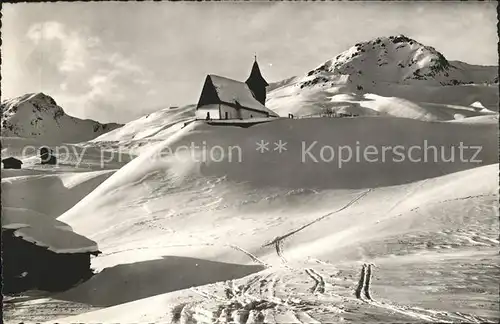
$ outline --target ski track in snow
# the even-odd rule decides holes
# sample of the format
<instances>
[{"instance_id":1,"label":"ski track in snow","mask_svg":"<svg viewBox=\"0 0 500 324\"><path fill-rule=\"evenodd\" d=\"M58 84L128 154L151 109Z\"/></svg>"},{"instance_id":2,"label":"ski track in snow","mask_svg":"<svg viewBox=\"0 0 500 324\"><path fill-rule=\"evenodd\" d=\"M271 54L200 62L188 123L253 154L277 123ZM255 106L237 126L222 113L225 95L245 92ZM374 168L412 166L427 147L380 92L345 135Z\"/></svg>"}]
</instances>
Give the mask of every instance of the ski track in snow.
<instances>
[{"instance_id":1,"label":"ski track in snow","mask_svg":"<svg viewBox=\"0 0 500 324\"><path fill-rule=\"evenodd\" d=\"M399 314L403 318L409 318L420 321L464 321L478 323L486 321L482 318L459 312L453 313L397 304L392 302L374 300L372 290L373 264L363 264L358 284L353 294L342 296L342 289L331 284L328 278L337 276L328 270L323 275L324 270L332 267L332 263L314 259L309 259L324 269L320 270L309 266L302 268L292 267L284 256L283 247L285 239L330 216L348 208L367 195L372 189L367 189L343 206L275 239L263 246L273 245L279 258L283 262L283 267L274 267L261 260L257 256L235 244L222 244L247 255L252 261L264 265L267 269L245 278L230 281L225 284L226 289L224 295L212 290L220 289L221 282L192 289L202 300L176 305L172 315L172 322L184 324L199 323L285 323L324 323L325 316L340 321L339 314L343 314L345 305L353 304L357 307L365 307L369 310L376 309L393 314ZM284 279L285 275L298 272L305 274L308 279L308 288L298 294L287 289L287 284ZM145 249L157 249L175 247L215 246L220 244L208 243L186 244L139 247L104 253L105 256L124 252ZM481 235L476 231L470 233L463 230L454 235L476 241L476 237L480 239L489 240L491 244L499 244L496 240ZM482 194L455 198L441 201L446 202L494 196L490 194ZM329 297L342 298L342 302L328 302ZM395 203L389 210L394 210L404 199ZM407 197L415 192L416 187L404 196ZM451 231L443 231L442 234L451 235ZM288 295L285 299L282 294Z\"/></svg>"},{"instance_id":2,"label":"ski track in snow","mask_svg":"<svg viewBox=\"0 0 500 324\"><path fill-rule=\"evenodd\" d=\"M304 301L296 299L293 303L288 299L284 301L274 295L277 282L277 276L273 276L272 280L268 280L269 276L256 275L245 284L237 286L234 280L225 283L225 299L213 295L205 291L203 292L196 289L196 291L205 301L191 309L191 315L187 317L195 323L235 323L239 324L262 323L296 323L300 324L307 323L322 323L300 308L307 305ZM255 286L259 286L259 293L263 293L260 289L268 283L267 288L267 298L252 291ZM211 301L217 301L219 304L212 304ZM180 320L179 324L188 324ZM178 305L184 309L186 309L186 306Z\"/></svg>"},{"instance_id":3,"label":"ski track in snow","mask_svg":"<svg viewBox=\"0 0 500 324\"><path fill-rule=\"evenodd\" d=\"M192 289L200 296L201 300L186 304L180 304L174 307L177 313L182 308L181 315L173 316L173 323L183 324L194 323L198 324L221 323L247 324L254 323L299 323L326 323L343 321L342 316L351 316L351 306L360 311L376 314L381 311L400 316L409 320L415 320L429 322L436 322L465 321L479 324L483 319L458 312L452 313L402 305L396 303L377 301L372 298L370 291L370 285L374 264L362 264L359 282L353 297L337 295L334 291L330 292L325 290L326 282L325 277L316 269L310 268L304 269L307 276L315 282L313 287L299 294L288 293L286 299L279 298L275 295L284 273L264 273L265 271L240 279L227 281L223 284L224 294L209 291L220 289L221 285L214 284ZM341 298L343 303L332 304L328 297ZM315 295L324 295L323 299L312 297ZM284 286L279 288L281 293L285 293ZM325 316L331 320L324 322Z\"/></svg>"},{"instance_id":4,"label":"ski track in snow","mask_svg":"<svg viewBox=\"0 0 500 324\"><path fill-rule=\"evenodd\" d=\"M342 207L336 210L319 217L310 222L305 224L300 227L281 236L277 237L269 243L264 244L264 247L274 245L277 255L279 256L283 263L287 264L287 261L283 254L283 243L285 239L324 219L332 215L340 212L346 209L368 194L370 192L374 190L371 188L366 190Z\"/></svg>"},{"instance_id":5,"label":"ski track in snow","mask_svg":"<svg viewBox=\"0 0 500 324\"><path fill-rule=\"evenodd\" d=\"M355 295L357 299L363 300L367 300L371 301L372 299L370 291L370 286L372 275L372 264L363 264L361 269L359 282L355 291Z\"/></svg>"},{"instance_id":6,"label":"ski track in snow","mask_svg":"<svg viewBox=\"0 0 500 324\"><path fill-rule=\"evenodd\" d=\"M264 246L273 245L279 258L282 262L282 267L277 267L267 264L251 253L236 245L227 244L225 245L246 254L255 262L265 265L268 269L242 279L230 280L224 284L225 290L223 294L210 291L220 289L221 283L214 284L192 289L200 296L201 300L175 306L180 312L172 322L181 324L196 323L236 323L240 324L263 323L325 323L324 318L334 318L340 321L346 305L361 303L357 307L376 314L382 311L411 320L435 322L436 321L447 321L451 319L478 323L485 320L481 318L466 314L445 312L398 304L393 302L374 300L371 287L374 265L369 263L362 265L359 282L351 296L343 296L342 289L337 292L327 278L336 277L336 273L323 275L318 269L311 267L300 268L292 267L283 254L283 245L286 238L331 215L346 209L368 194L373 189L368 189L337 210L326 214L272 241ZM287 284L283 281L285 273L301 271L314 283L306 291L299 294L286 290ZM318 260L310 260L321 266L328 268L333 267L331 263ZM325 298L341 298L344 302L320 302ZM461 200L476 197L483 197L489 195L479 195L457 198L452 200ZM402 201L398 201L392 207L392 211ZM280 295L286 294L286 298L276 296L279 291ZM123 251L115 251L110 254L118 253ZM272 272L266 274L265 271L278 271ZM209 243L201 245L215 245Z\"/></svg>"},{"instance_id":7,"label":"ski track in snow","mask_svg":"<svg viewBox=\"0 0 500 324\"><path fill-rule=\"evenodd\" d=\"M311 268L308 268L304 271L314 280L315 284L311 289L312 293L314 294L318 293L323 294L325 293L325 281L322 275L321 276L318 272Z\"/></svg>"}]
</instances>

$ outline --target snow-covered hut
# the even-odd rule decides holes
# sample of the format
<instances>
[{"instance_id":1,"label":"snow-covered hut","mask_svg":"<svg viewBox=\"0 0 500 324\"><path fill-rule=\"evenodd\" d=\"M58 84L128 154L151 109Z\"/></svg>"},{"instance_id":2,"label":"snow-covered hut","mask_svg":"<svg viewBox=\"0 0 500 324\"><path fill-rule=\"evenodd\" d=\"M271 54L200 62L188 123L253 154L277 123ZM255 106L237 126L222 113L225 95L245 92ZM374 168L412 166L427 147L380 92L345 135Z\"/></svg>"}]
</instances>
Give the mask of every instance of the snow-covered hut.
<instances>
[{"instance_id":1,"label":"snow-covered hut","mask_svg":"<svg viewBox=\"0 0 500 324\"><path fill-rule=\"evenodd\" d=\"M24 163L22 161L13 157L10 157L6 158L1 160L1 161L3 165L4 169L21 169L21 165Z\"/></svg>"},{"instance_id":2,"label":"snow-covered hut","mask_svg":"<svg viewBox=\"0 0 500 324\"><path fill-rule=\"evenodd\" d=\"M89 278L92 274L90 263L90 256L100 254L96 243L72 231L70 226L47 216L30 210L19 208L3 208L2 210L2 263L4 292L9 293L20 292L29 289L37 289L49 291L65 290L78 282Z\"/></svg>"}]
</instances>

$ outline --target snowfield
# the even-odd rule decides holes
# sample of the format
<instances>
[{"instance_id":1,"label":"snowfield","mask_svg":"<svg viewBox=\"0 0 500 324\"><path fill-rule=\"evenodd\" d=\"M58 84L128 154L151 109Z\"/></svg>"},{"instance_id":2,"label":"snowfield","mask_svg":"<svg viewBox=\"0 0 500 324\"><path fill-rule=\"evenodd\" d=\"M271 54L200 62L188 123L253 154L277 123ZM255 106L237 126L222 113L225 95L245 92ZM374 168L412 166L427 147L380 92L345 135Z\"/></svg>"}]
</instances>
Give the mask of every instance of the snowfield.
<instances>
[{"instance_id":1,"label":"snowfield","mask_svg":"<svg viewBox=\"0 0 500 324\"><path fill-rule=\"evenodd\" d=\"M56 154L64 163L56 166L41 166L35 152L22 151L26 144L38 148L45 142L37 138L2 137L2 155L16 156L24 162L22 170L2 170L2 224L22 230L49 225L59 231L73 231L96 243L101 254L91 260L96 275L67 291L55 294L29 292L23 297L10 298L6 304L5 322L88 323L299 323L384 322L446 322L495 323L499 321L498 109L498 69L448 61L436 50L400 35L360 43L303 76L293 77L270 85L266 106L285 117L290 113L302 118L277 118L267 120L206 122L194 119L195 105L163 109L85 142L74 143ZM351 118L313 118L328 109L339 113L359 115Z\"/></svg>"},{"instance_id":2,"label":"snowfield","mask_svg":"<svg viewBox=\"0 0 500 324\"><path fill-rule=\"evenodd\" d=\"M228 206L225 200L214 206L206 202L207 197L185 197L193 210L197 199L199 207L195 215L157 212L154 208L159 202L144 206L144 215L153 215L145 219L129 219L140 210L138 205L118 228L91 236L99 242L105 256L95 260L95 266L106 267L103 271L82 285L55 298L102 307L118 305L104 310L65 319L57 322L117 321L132 322L169 322L178 316L186 322L208 322L228 312L232 318L250 316L267 318L266 322L329 322L338 320L355 321L377 320L382 321L494 321L498 318L497 297L498 228L496 164L405 185L353 191L336 190L319 193L277 191L260 197L247 191L239 194L242 206ZM221 184L203 187L191 194L211 193L220 199L231 189ZM371 283L359 283L362 263L373 263ZM256 273L240 279L229 280L245 273L235 273L238 266L223 268L230 261L248 265L247 271ZM165 202L179 199L187 194L173 193L173 197L158 198ZM195 288L189 287L200 284L200 278L215 283ZM215 268L202 259L221 263ZM227 271L227 280L221 279L221 271ZM359 298L355 296L357 288L363 291ZM126 233L132 237L120 239Z\"/></svg>"},{"instance_id":3,"label":"snowfield","mask_svg":"<svg viewBox=\"0 0 500 324\"><path fill-rule=\"evenodd\" d=\"M31 317L17 313L17 318L71 322L155 322L208 323L219 317L223 321L286 323L308 323L340 321L460 321L495 322L498 318L497 288L498 238L497 127L493 123L429 122L408 119L359 117L344 119L327 118L283 119L251 126L209 125L202 121L190 123L165 140L151 145L138 157L126 164L57 219L72 226L74 231L96 242L103 254L93 260L93 267L100 272L86 282L68 291L55 295L44 306L27 301L22 304L35 312ZM481 145L480 163L468 162L345 162L340 169L337 162L301 162L302 142L334 147L359 143L361 148L371 145L421 144L424 140L435 146ZM76 314L97 308L103 309L66 318L45 316L48 307L64 307L70 301ZM241 148L241 163L235 150L232 157L209 154L215 146ZM270 150L260 154L255 143L268 140ZM274 142L287 141L287 151L274 151ZM195 151L175 149L194 142ZM319 160L319 150L311 153Z\"/></svg>"},{"instance_id":4,"label":"snowfield","mask_svg":"<svg viewBox=\"0 0 500 324\"><path fill-rule=\"evenodd\" d=\"M58 218L98 243L103 255L94 260L93 265L102 271L89 281L55 298L101 307L118 306L69 318L67 322L110 321L141 321L168 322L178 315L181 322L209 322L225 312L243 314L230 316L266 317L268 322L329 322L337 320L424 321L493 321L496 317L495 259L497 255L497 191L496 124L432 123L406 119L381 118L313 119L279 120L246 128L193 122L167 140L155 146L122 168L71 209ZM381 163L347 163L340 169L333 163L300 162L300 142L316 139L324 145L353 144L357 141L370 145L417 143L424 138L436 145L448 146L458 142L483 144L482 163L388 163L386 171ZM188 143L201 147L204 140L212 147L240 145L243 153L242 162L203 160L201 150L194 153L202 162L190 162L189 157L158 154ZM254 144L262 139L272 142L282 139L288 142L287 151L260 153ZM368 289L371 298L355 296L363 263L373 264L371 283L361 283L362 290ZM479 302L471 302L468 286L473 283L482 289L477 295ZM437 282L433 272L447 276L446 282ZM462 269L458 272L447 266L454 264ZM159 302L173 311L155 307ZM127 317L121 317L124 310L129 309ZM222 270L228 277L220 277Z\"/></svg>"}]
</instances>

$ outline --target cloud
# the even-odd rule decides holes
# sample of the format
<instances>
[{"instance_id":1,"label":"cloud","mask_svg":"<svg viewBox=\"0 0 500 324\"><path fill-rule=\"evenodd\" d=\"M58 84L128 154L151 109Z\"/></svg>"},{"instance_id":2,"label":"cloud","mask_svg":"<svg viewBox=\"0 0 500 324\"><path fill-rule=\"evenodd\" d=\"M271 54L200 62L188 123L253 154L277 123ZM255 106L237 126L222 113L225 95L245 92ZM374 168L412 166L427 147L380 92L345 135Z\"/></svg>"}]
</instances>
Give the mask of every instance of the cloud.
<instances>
[{"instance_id":1,"label":"cloud","mask_svg":"<svg viewBox=\"0 0 500 324\"><path fill-rule=\"evenodd\" d=\"M68 33L60 22L50 21L49 22L37 23L31 26L26 35L31 40L37 45L45 41L59 41L63 52L63 58L58 67L61 72L70 72L79 70L85 68L85 60L88 55L87 45L79 34L75 32ZM99 41L95 36L91 45Z\"/></svg>"},{"instance_id":2,"label":"cloud","mask_svg":"<svg viewBox=\"0 0 500 324\"><path fill-rule=\"evenodd\" d=\"M111 44L106 44L97 36L92 34L84 28L72 29L62 23L54 21L32 23L25 35L34 47L25 63L38 70L39 79L44 91L55 97L58 103L69 113L82 118L93 118L105 121L111 121L120 120L125 114L119 110L131 104L141 105L140 96L130 97L133 93L147 93L152 75L131 57L127 57Z\"/></svg>"},{"instance_id":3,"label":"cloud","mask_svg":"<svg viewBox=\"0 0 500 324\"><path fill-rule=\"evenodd\" d=\"M141 94L145 92L144 87L148 86L150 75L139 65L129 58L125 57L119 53L114 53L110 55L105 55L102 61L102 57L98 60L100 68L88 80L89 91L78 97L78 100L85 103L87 108L95 110L99 107L105 106L107 110L100 109L99 117L109 120L117 119L116 116L120 114L120 110L134 102L139 106L143 104L141 96L130 96L134 94ZM121 114L123 117L123 110Z\"/></svg>"},{"instance_id":4,"label":"cloud","mask_svg":"<svg viewBox=\"0 0 500 324\"><path fill-rule=\"evenodd\" d=\"M109 57L108 62L117 69L118 69L122 71L132 72L130 73L136 72L140 73L142 72L142 68L138 65L132 62L131 60L124 57L119 53L114 53Z\"/></svg>"}]
</instances>

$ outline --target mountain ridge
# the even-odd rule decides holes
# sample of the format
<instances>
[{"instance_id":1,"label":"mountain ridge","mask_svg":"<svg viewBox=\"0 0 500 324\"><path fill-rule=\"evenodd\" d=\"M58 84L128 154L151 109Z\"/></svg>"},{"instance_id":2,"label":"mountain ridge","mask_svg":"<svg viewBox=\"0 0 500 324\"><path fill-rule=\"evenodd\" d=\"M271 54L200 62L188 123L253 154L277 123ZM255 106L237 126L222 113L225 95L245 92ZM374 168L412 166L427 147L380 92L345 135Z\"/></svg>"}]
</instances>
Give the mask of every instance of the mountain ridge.
<instances>
[{"instance_id":1,"label":"mountain ridge","mask_svg":"<svg viewBox=\"0 0 500 324\"><path fill-rule=\"evenodd\" d=\"M68 115L57 103L52 97L42 92L30 93L17 97L4 100L0 106L0 110L2 114L1 135L8 137L38 138L52 141L63 140L69 142L79 142L89 140L122 126L121 124L113 123L100 123L91 119L82 119Z\"/></svg>"},{"instance_id":2,"label":"mountain ridge","mask_svg":"<svg viewBox=\"0 0 500 324\"><path fill-rule=\"evenodd\" d=\"M482 65L475 65L455 60L447 60L444 55L434 48L423 44L402 34L394 36L378 37L374 39L357 43L344 51L307 72L307 76L323 76L324 72L329 72L334 75L361 75L365 78L371 76L363 72L359 73L359 69L365 61L376 64L380 68L394 62L399 68L412 67L411 72L402 80L389 79L384 81L393 82L408 83L415 80L438 81L440 85L452 85L465 84L480 81L487 83L498 83L498 66ZM465 78L456 73L468 69L474 69L483 70L487 75L483 76L483 80L463 80L453 79L454 76ZM292 81L300 76L294 76L270 84L271 91ZM377 60L373 62L373 56L377 56ZM393 54L404 54L397 57ZM436 78L440 78L439 82Z\"/></svg>"},{"instance_id":3,"label":"mountain ridge","mask_svg":"<svg viewBox=\"0 0 500 324\"><path fill-rule=\"evenodd\" d=\"M302 75L291 77L269 84L267 106L284 117L291 113L298 116L323 114L325 110L343 113L367 116L387 116L442 121L497 114L498 110L498 67L474 65L459 61L447 60L445 56L433 47L425 45L400 33L400 35L381 37L358 43ZM69 141L106 140L117 141L117 133L101 136L124 125L114 123L102 124L90 119L80 119L67 115L54 99L44 93L30 93L19 97L3 101L1 107L3 120L1 126L2 136L37 137L47 137L39 127L47 119L51 121L45 132L56 132L62 119L66 119L70 129L76 124L81 124L82 136L77 136L74 131L67 131L70 137ZM118 134L130 140L150 134L148 129L136 129L140 125L150 125L159 131L163 120L169 124L188 120L192 105L186 105L179 115L178 111L160 110L152 114L154 121L144 116L126 124L132 126ZM32 107L32 114L21 117L17 110L30 110L22 107Z\"/></svg>"}]
</instances>

